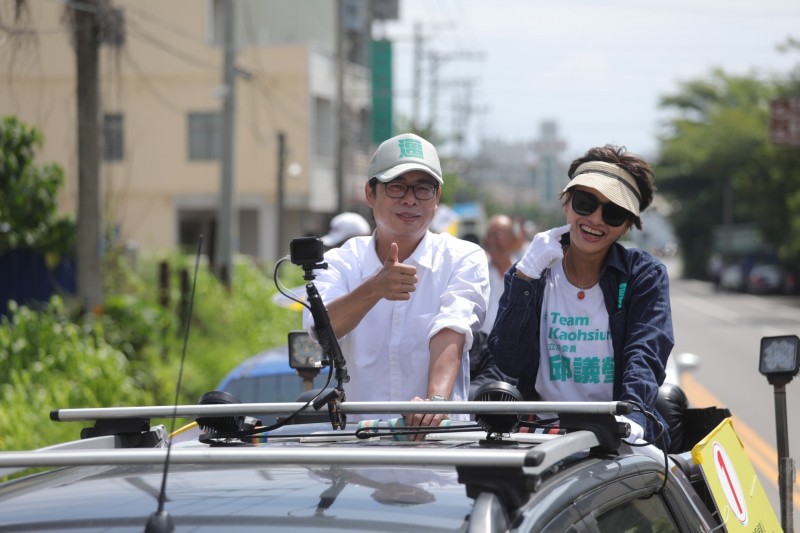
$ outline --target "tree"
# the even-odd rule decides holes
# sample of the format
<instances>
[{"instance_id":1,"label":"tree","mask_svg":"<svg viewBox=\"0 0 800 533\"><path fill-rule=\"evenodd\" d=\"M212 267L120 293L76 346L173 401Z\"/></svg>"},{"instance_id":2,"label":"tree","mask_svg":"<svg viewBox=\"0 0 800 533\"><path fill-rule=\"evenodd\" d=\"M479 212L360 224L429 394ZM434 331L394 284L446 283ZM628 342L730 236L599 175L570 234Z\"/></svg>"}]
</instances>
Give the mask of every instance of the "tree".
<instances>
[{"instance_id":1,"label":"tree","mask_svg":"<svg viewBox=\"0 0 800 533\"><path fill-rule=\"evenodd\" d=\"M679 207L672 219L682 246L685 274L691 277L705 277L708 258L714 250L714 230L724 224L752 223L765 230L773 226L775 220L788 221L790 214L784 201L791 188L776 164L774 147L770 146L767 131L769 103L775 91L774 84L760 81L754 77L734 77L716 69L708 79L696 80L682 84L680 92L662 97L660 107L673 110L677 116L669 120L665 133L661 137L657 171L659 191L676 202ZM775 244L785 237L785 232L770 236L768 230L765 234Z\"/></svg>"},{"instance_id":2,"label":"tree","mask_svg":"<svg viewBox=\"0 0 800 533\"><path fill-rule=\"evenodd\" d=\"M775 177L781 188L774 194L778 199L777 203L787 210L783 217L771 217L769 207L765 217L766 221L765 233L769 239L773 240L783 234L787 236L776 243L785 262L790 269L795 272L800 272L800 216L796 216L800 211L800 147L773 146L774 155L776 162L777 171ZM777 98L800 98L800 64L796 64L794 68L785 79L779 81L777 89ZM800 53L800 41L789 38L777 48L783 52Z\"/></svg>"},{"instance_id":3,"label":"tree","mask_svg":"<svg viewBox=\"0 0 800 533\"><path fill-rule=\"evenodd\" d=\"M63 170L57 165L37 166L34 162L35 151L44 141L38 130L10 116L0 120L0 192L0 247L0 255L10 250L27 249L53 256L75 255L75 223L70 217L60 217L57 213L57 194L64 181Z\"/></svg>"},{"instance_id":4,"label":"tree","mask_svg":"<svg viewBox=\"0 0 800 533\"><path fill-rule=\"evenodd\" d=\"M77 255L77 281L79 298L84 309L93 310L104 303L102 265L104 246L102 196L99 176L100 136L99 63L99 48L103 43L120 47L124 41L124 20L121 11L113 7L111 0L83 0L79 2L66 2L64 18L71 30L71 36L76 56L77 101L78 176ZM26 23L28 0L15 0L13 10L14 26L20 26Z\"/></svg>"}]
</instances>

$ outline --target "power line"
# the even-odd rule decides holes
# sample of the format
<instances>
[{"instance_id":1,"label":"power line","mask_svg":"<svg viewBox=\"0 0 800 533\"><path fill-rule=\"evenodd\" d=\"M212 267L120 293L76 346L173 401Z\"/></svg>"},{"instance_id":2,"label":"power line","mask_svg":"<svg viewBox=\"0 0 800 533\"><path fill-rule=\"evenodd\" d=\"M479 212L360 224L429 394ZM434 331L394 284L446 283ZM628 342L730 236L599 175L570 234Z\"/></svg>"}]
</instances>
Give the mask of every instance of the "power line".
<instances>
[{"instance_id":1,"label":"power line","mask_svg":"<svg viewBox=\"0 0 800 533\"><path fill-rule=\"evenodd\" d=\"M168 31L174 35L196 42L198 39L198 35L192 33L184 28L170 24L146 11L130 5L126 6L126 12L140 17L149 23L160 27Z\"/></svg>"},{"instance_id":2,"label":"power line","mask_svg":"<svg viewBox=\"0 0 800 533\"><path fill-rule=\"evenodd\" d=\"M192 56L188 53L167 43L160 39L149 34L135 23L130 24L130 20L128 26L133 30L134 34L149 44L157 48L161 51L168 53L179 59L189 64L206 69L216 70L218 65Z\"/></svg>"},{"instance_id":3,"label":"power line","mask_svg":"<svg viewBox=\"0 0 800 533\"><path fill-rule=\"evenodd\" d=\"M144 71L135 60L129 50L125 48L123 58L130 63L130 65L143 83L150 91L155 96L158 101L177 114L183 114L184 110L181 106L173 102L158 89L154 82L151 81L146 75Z\"/></svg>"}]
</instances>

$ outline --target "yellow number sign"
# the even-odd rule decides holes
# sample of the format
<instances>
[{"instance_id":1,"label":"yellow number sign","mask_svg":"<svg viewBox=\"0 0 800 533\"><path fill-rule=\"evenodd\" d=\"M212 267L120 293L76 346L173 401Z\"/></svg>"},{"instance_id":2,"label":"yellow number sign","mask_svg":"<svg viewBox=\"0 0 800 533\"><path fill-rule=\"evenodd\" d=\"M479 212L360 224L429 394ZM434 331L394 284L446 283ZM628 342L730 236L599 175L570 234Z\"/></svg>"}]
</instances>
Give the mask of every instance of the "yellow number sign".
<instances>
[{"instance_id":1,"label":"yellow number sign","mask_svg":"<svg viewBox=\"0 0 800 533\"><path fill-rule=\"evenodd\" d=\"M743 447L733 428L730 418L727 418L692 449L693 461L700 466L726 528L729 533L745 532L750 533L775 533L782 532L781 526L750 461L744 452Z\"/></svg>"}]
</instances>

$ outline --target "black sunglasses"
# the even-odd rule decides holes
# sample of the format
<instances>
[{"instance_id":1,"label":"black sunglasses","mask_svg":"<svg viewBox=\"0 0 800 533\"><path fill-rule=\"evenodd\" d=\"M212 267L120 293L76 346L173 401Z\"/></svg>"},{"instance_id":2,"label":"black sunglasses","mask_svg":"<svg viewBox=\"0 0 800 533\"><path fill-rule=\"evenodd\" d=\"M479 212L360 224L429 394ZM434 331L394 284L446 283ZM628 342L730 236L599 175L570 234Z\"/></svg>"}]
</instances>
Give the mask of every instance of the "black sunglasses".
<instances>
[{"instance_id":1,"label":"black sunglasses","mask_svg":"<svg viewBox=\"0 0 800 533\"><path fill-rule=\"evenodd\" d=\"M571 205L574 212L582 216L588 216L594 213L600 205L602 208L602 219L608 225L614 227L618 227L624 224L632 215L629 211L611 202L603 203L594 195L586 191L578 189L572 189Z\"/></svg>"}]
</instances>

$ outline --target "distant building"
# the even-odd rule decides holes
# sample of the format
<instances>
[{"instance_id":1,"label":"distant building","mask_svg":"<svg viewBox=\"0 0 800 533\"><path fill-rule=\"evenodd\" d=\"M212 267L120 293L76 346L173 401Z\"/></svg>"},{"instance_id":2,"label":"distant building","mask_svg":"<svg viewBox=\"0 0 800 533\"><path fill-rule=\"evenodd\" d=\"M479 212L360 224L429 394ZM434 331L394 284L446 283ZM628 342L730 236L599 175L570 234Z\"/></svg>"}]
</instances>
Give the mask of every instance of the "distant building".
<instances>
[{"instance_id":1,"label":"distant building","mask_svg":"<svg viewBox=\"0 0 800 533\"><path fill-rule=\"evenodd\" d=\"M537 161L535 171L535 186L539 193L540 206L546 211L557 211L561 205L558 197L567 183L568 165L561 160L561 156L566 146L565 142L558 138L556 121L543 121L540 127L540 137L534 143L534 150L537 155Z\"/></svg>"},{"instance_id":2,"label":"distant building","mask_svg":"<svg viewBox=\"0 0 800 533\"><path fill-rule=\"evenodd\" d=\"M560 208L558 196L566 183L568 165L562 161L561 156L566 144L557 137L557 126L555 122L547 121L541 124L540 137L536 140L508 142L497 139L483 139L476 155L465 171L465 179L479 188L496 203L509 209L521 208L526 209L536 207L551 211Z\"/></svg>"},{"instance_id":3,"label":"distant building","mask_svg":"<svg viewBox=\"0 0 800 533\"><path fill-rule=\"evenodd\" d=\"M529 143L519 142L508 142L498 139L482 139L476 154L464 171L464 178L482 191L485 197L499 204L510 208L530 206L538 203L538 195L534 186L532 150Z\"/></svg>"},{"instance_id":4,"label":"distant building","mask_svg":"<svg viewBox=\"0 0 800 533\"><path fill-rule=\"evenodd\" d=\"M235 91L234 224L238 227L238 239L232 249L263 259L274 259L289 252L278 244L311 231L324 231L339 202L336 163L338 149L336 132L343 131L343 201L346 206L362 201L364 176L373 145L370 138L371 81L368 60L370 8L366 0L347 0L344 4L345 49L343 127L338 121L336 3L329 0L236 0L237 77ZM101 48L102 148L101 176L106 223L122 243L135 242L143 250L172 249L179 245L194 246L199 232L214 236L220 187L219 146L223 57L221 23L223 0L114 0L125 19L124 45L117 51L105 46ZM63 2L30 2L29 26L36 36L22 42L6 31L0 53L0 115L14 115L42 130L46 141L38 156L41 163L58 163L66 169L66 186L59 200L62 212L74 212L77 205L77 167L75 59L68 30L62 21ZM283 202L279 202L278 133L286 135ZM281 204L283 209L282 225L277 223Z\"/></svg>"}]
</instances>

